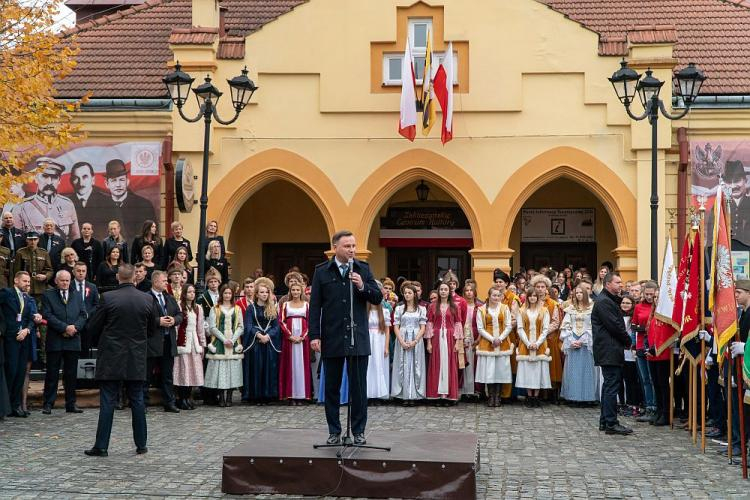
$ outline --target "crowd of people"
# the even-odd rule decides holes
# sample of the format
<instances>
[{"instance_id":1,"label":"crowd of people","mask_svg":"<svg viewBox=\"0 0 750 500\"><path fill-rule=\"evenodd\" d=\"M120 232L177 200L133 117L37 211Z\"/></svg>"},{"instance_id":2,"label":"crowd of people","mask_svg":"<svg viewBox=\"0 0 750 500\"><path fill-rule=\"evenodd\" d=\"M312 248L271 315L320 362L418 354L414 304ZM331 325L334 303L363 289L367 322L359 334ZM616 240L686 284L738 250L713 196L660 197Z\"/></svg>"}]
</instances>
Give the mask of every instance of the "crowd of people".
<instances>
[{"instance_id":1,"label":"crowd of people","mask_svg":"<svg viewBox=\"0 0 750 500\"><path fill-rule=\"evenodd\" d=\"M206 289L202 292L194 286L193 250L179 222L172 223L170 237L163 241L153 220L144 221L140 235L130 242L123 240L118 222L109 223L109 236L102 241L95 240L90 222L81 224L80 237L68 243L55 234L54 220L45 221L44 234L18 232L11 213L4 213L0 241L0 322L5 330L0 389L0 416L28 417L27 391L31 364L39 358L46 366L42 414L52 413L62 365L66 412L79 413L75 395L78 358L90 355L101 332L91 330L89 322L99 304L99 297L118 287L117 272L124 261L134 265L136 289L150 295L159 313L160 335L149 339L144 397L148 403L149 387L157 387L164 411L194 410L198 399L205 405L231 406L239 402L262 405L281 401L294 406L325 400L322 365L309 340L310 279L294 267L278 283L259 269L240 283L232 279L223 239L214 220L206 227L207 251L204 256ZM543 404L602 405L600 430L616 434L630 434L612 412L657 426L667 425L670 409L684 423L688 410L687 374L675 378L673 402L669 400L669 358L680 355L678 349L655 349L665 341L653 313L659 285L651 281L621 281L607 261L593 275L586 269L526 269L512 277L497 268L491 288L481 291L472 279L461 280L450 269L428 288L407 277L383 278L376 282L384 298L379 305L367 305L371 355L367 370L367 396L372 405L384 403L454 405L460 401L481 402L492 408L519 402L532 409ZM726 433L726 407L715 360L709 357L708 406L710 438ZM737 282L738 302L744 310L750 303L750 283ZM750 325L750 313L741 312L740 324L743 343ZM118 409L128 405L127 387L118 391ZM604 330L609 330L617 342L601 341ZM711 334L702 330L700 338L711 342ZM732 448L739 451L739 432ZM739 354L742 346L737 343L731 350ZM343 370L342 389L349 384ZM615 365L618 376L608 376ZM613 406L604 401L615 396Z\"/></svg>"}]
</instances>

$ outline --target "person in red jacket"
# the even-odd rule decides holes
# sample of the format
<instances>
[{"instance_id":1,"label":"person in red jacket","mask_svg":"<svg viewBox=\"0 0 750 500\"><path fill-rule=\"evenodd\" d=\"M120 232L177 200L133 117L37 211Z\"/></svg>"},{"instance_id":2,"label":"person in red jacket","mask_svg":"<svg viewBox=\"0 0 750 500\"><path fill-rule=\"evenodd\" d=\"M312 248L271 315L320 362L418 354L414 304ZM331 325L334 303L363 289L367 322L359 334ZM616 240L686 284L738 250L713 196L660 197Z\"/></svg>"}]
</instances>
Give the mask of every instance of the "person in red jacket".
<instances>
[{"instance_id":1,"label":"person in red jacket","mask_svg":"<svg viewBox=\"0 0 750 500\"><path fill-rule=\"evenodd\" d=\"M646 341L649 319L651 316L654 305L654 300L659 286L654 281L648 281L642 285L641 301L635 305L632 320L632 325L633 329L636 333L636 363L646 403L646 414L637 418L637 422L644 422L653 423L656 419L656 403L653 384L648 361L646 358Z\"/></svg>"}]
</instances>

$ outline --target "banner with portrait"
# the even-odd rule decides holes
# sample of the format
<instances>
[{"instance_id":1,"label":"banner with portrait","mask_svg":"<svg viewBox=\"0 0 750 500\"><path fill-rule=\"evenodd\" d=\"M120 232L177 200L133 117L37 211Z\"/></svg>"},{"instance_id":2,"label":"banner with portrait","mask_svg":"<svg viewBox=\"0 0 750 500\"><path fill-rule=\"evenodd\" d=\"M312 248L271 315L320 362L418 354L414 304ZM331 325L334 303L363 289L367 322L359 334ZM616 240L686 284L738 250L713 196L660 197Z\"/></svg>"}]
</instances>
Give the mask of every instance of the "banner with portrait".
<instances>
[{"instance_id":1,"label":"banner with portrait","mask_svg":"<svg viewBox=\"0 0 750 500\"><path fill-rule=\"evenodd\" d=\"M741 139L729 141L690 141L692 179L691 184L691 204L697 210L702 203L706 209L706 246L712 245L711 237L713 226L712 209L719 181L723 181L731 191L730 199L732 250L745 250L750 248L750 186L747 181L750 170L750 141Z\"/></svg>"},{"instance_id":2,"label":"banner with portrait","mask_svg":"<svg viewBox=\"0 0 750 500\"><path fill-rule=\"evenodd\" d=\"M14 193L22 198L22 202L5 205L3 212L10 211L14 216L15 225L25 231L35 230L42 233L45 219L52 219L55 223L55 232L69 243L80 236L80 226L84 223L92 224L95 238L102 239L108 235L108 223L114 219L120 223L122 236L129 241L141 234L144 220L152 220L159 224L160 206L160 176L162 161L162 141L148 142L122 142L118 143L84 142L62 152L36 158L26 169L30 170L38 166L43 167L31 183L13 186Z\"/></svg>"}]
</instances>

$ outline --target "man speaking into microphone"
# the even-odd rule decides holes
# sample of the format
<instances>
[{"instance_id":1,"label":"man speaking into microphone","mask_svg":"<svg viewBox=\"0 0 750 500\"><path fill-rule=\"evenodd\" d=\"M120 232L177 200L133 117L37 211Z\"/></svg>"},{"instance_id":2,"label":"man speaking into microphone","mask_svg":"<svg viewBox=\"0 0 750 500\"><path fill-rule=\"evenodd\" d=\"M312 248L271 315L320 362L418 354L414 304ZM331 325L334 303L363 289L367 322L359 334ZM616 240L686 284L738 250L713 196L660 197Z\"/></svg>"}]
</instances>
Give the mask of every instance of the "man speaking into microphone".
<instances>
[{"instance_id":1,"label":"man speaking into microphone","mask_svg":"<svg viewBox=\"0 0 750 500\"><path fill-rule=\"evenodd\" d=\"M370 348L368 326L367 303L378 305L383 298L366 263L355 259L356 241L352 232L343 230L333 234L332 243L335 254L332 259L316 266L311 287L309 333L312 349L321 354L325 375L325 410L329 431L328 444L341 444L341 427L339 411L340 393L344 363L347 359L348 378L350 390L351 420L354 444L366 445L365 430L367 419L367 383L366 378ZM352 311L354 328L352 333Z\"/></svg>"}]
</instances>

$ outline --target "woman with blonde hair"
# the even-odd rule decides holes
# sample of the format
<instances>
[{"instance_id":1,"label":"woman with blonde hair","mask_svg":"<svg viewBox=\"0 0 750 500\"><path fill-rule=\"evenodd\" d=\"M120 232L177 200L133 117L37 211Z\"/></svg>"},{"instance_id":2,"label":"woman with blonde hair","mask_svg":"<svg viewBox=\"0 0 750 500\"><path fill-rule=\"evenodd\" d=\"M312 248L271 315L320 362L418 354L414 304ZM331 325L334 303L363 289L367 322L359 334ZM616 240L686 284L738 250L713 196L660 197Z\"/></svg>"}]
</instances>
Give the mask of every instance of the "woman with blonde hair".
<instances>
[{"instance_id":1,"label":"woman with blonde hair","mask_svg":"<svg viewBox=\"0 0 750 500\"><path fill-rule=\"evenodd\" d=\"M304 300L304 284L294 281L289 287L289 297L280 307L280 326L283 339L281 351L281 360L279 374L279 395L282 400L290 400L290 404L301 405L303 400L310 400L312 396L311 385L310 354L310 343L308 335L309 303Z\"/></svg>"},{"instance_id":2,"label":"woman with blonde hair","mask_svg":"<svg viewBox=\"0 0 750 500\"><path fill-rule=\"evenodd\" d=\"M254 402L259 405L268 403L279 398L279 354L282 348L281 337L281 330L279 324L276 302L273 297L274 283L264 276L255 280L255 291L254 302L248 305L244 320L246 334L248 377L243 393L243 399Z\"/></svg>"},{"instance_id":3,"label":"woman with blonde hair","mask_svg":"<svg viewBox=\"0 0 750 500\"><path fill-rule=\"evenodd\" d=\"M425 307L419 304L417 289L412 283L403 284L401 291L405 301L396 307L393 328L396 339L394 351L391 382L392 380L391 396L402 400L403 406L413 406L415 400L424 399L426 391L426 378L425 351L423 339L427 322L427 311Z\"/></svg>"},{"instance_id":4,"label":"woman with blonde hair","mask_svg":"<svg viewBox=\"0 0 750 500\"><path fill-rule=\"evenodd\" d=\"M213 240L208 243L206 255L205 268L207 270L211 268L215 269L220 273L222 285L229 282L229 264L225 257L221 256L221 246L218 240Z\"/></svg>"},{"instance_id":5,"label":"woman with blonde hair","mask_svg":"<svg viewBox=\"0 0 750 500\"><path fill-rule=\"evenodd\" d=\"M550 389L552 386L550 378L549 366L551 359L550 350L545 339L549 333L550 315L533 289L529 287L526 291L526 302L521 308L517 316L517 331L520 342L516 350L516 357L518 365L516 383L516 388L528 390L525 402L527 407L540 407L539 395L540 389Z\"/></svg>"},{"instance_id":6,"label":"woman with blonde hair","mask_svg":"<svg viewBox=\"0 0 750 500\"><path fill-rule=\"evenodd\" d=\"M390 389L389 350L391 319L390 311L381 304L374 305L368 302L368 325L371 353L367 369L367 399L384 400L389 398ZM384 291L383 284L376 282L383 293Z\"/></svg>"},{"instance_id":7,"label":"woman with blonde hair","mask_svg":"<svg viewBox=\"0 0 750 500\"><path fill-rule=\"evenodd\" d=\"M102 248L104 256L109 255L110 248L117 247L120 251L120 257L122 262L129 262L128 244L121 234L121 227L119 221L113 220L108 223L108 231L109 235L102 241Z\"/></svg>"},{"instance_id":8,"label":"woman with blonde hair","mask_svg":"<svg viewBox=\"0 0 750 500\"><path fill-rule=\"evenodd\" d=\"M561 327L561 338L566 359L563 370L561 397L568 401L579 403L593 402L598 399L596 395L597 378L593 355L593 342L591 316L593 305L590 301L587 291L580 284L571 293L571 303L565 310L565 315Z\"/></svg>"},{"instance_id":9,"label":"woman with blonde hair","mask_svg":"<svg viewBox=\"0 0 750 500\"><path fill-rule=\"evenodd\" d=\"M493 408L501 405L501 384L512 384L512 375L510 359L513 352L514 346L509 337L512 330L512 314L510 308L502 302L503 295L500 287L494 286L488 290L488 302L478 309L475 322L479 335L477 350L476 375L476 382L486 384L488 400L486 405Z\"/></svg>"}]
</instances>

